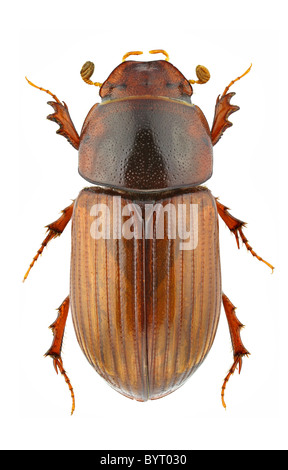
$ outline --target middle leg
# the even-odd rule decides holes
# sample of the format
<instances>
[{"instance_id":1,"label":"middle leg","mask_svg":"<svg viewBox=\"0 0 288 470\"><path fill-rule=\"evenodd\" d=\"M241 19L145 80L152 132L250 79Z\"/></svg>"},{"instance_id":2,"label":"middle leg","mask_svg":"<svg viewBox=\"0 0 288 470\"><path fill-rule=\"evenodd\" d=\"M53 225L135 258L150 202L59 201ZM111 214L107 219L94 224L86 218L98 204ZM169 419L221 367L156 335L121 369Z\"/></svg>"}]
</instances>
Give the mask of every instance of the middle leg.
<instances>
[{"instance_id":1,"label":"middle leg","mask_svg":"<svg viewBox=\"0 0 288 470\"><path fill-rule=\"evenodd\" d=\"M239 234L242 241L245 245L247 249L252 255L272 269L273 273L274 268L271 264L266 261L255 252L249 243L242 230L242 228L246 226L246 223L238 219L233 216L228 212L228 208L219 202L217 198L215 198L216 202L217 208L218 213L229 229L235 236L238 248L240 248L239 241Z\"/></svg>"},{"instance_id":2,"label":"middle leg","mask_svg":"<svg viewBox=\"0 0 288 470\"><path fill-rule=\"evenodd\" d=\"M70 206L66 207L62 212L62 214L59 219L52 223L46 226L48 234L42 243L40 247L32 261L24 277L23 283L27 278L31 269L34 265L37 260L42 253L44 249L51 240L61 235L66 227L72 216L74 204L74 201Z\"/></svg>"}]
</instances>

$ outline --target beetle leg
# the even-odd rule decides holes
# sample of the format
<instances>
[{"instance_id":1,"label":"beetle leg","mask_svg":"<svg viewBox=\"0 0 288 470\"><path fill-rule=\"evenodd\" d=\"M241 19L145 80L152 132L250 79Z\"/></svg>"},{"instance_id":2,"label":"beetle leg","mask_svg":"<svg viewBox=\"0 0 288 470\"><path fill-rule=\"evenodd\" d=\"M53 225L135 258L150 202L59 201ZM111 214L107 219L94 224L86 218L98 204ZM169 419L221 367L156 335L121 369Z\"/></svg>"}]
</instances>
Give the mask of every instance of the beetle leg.
<instances>
[{"instance_id":1,"label":"beetle leg","mask_svg":"<svg viewBox=\"0 0 288 470\"><path fill-rule=\"evenodd\" d=\"M70 206L66 207L62 212L61 217L54 222L46 226L48 234L42 243L40 247L32 261L24 277L23 282L26 280L32 267L42 253L44 249L47 245L49 241L61 235L72 216L73 211L74 201Z\"/></svg>"},{"instance_id":2,"label":"beetle leg","mask_svg":"<svg viewBox=\"0 0 288 470\"><path fill-rule=\"evenodd\" d=\"M240 109L238 106L234 106L230 104L230 99L236 94L233 92L227 93L229 89L235 82L239 80L247 74L251 69L252 63L249 68L240 76L230 82L228 86L225 89L221 97L219 95L216 101L215 111L213 123L211 133L212 144L215 145L219 140L223 134L225 130L233 125L228 119L231 114Z\"/></svg>"},{"instance_id":3,"label":"beetle leg","mask_svg":"<svg viewBox=\"0 0 288 470\"><path fill-rule=\"evenodd\" d=\"M53 360L53 364L56 372L58 375L58 369L63 376L69 388L71 395L72 401L72 405L71 416L75 409L75 398L73 388L71 384L67 374L64 368L61 356L61 352L62 346L65 327L69 309L69 297L68 295L61 305L58 310L58 316L56 320L49 328L51 328L54 336L52 344L50 348L46 353L45 356L50 356Z\"/></svg>"},{"instance_id":4,"label":"beetle leg","mask_svg":"<svg viewBox=\"0 0 288 470\"><path fill-rule=\"evenodd\" d=\"M234 235L235 236L238 248L240 248L239 241L239 234L242 241L245 245L247 249L252 255L272 269L272 273L274 269L272 265L256 254L250 245L247 239L243 233L242 228L246 226L246 223L238 219L233 216L228 212L228 208L219 202L216 197L216 201L217 209L218 213L227 226Z\"/></svg>"},{"instance_id":5,"label":"beetle leg","mask_svg":"<svg viewBox=\"0 0 288 470\"><path fill-rule=\"evenodd\" d=\"M242 367L242 357L250 354L244 346L241 339L240 334L240 330L244 327L238 319L235 313L236 308L223 292L222 297L223 304L227 319L231 338L233 348L234 360L233 364L227 375L224 380L221 392L221 397L223 406L226 410L226 404L224 400L224 395L227 383L229 379L234 373L238 365L239 367L239 375Z\"/></svg>"},{"instance_id":6,"label":"beetle leg","mask_svg":"<svg viewBox=\"0 0 288 470\"><path fill-rule=\"evenodd\" d=\"M48 115L46 118L57 123L60 127L56 132L56 133L64 136L74 148L78 150L80 138L75 128L69 113L68 108L65 102L62 104L55 94L52 93L48 90L38 86L33 83L25 77L28 83L32 86L40 90L45 92L54 98L55 101L49 101L48 104L52 106L55 112L55 113Z\"/></svg>"},{"instance_id":7,"label":"beetle leg","mask_svg":"<svg viewBox=\"0 0 288 470\"><path fill-rule=\"evenodd\" d=\"M238 106L232 105L230 103L231 98L235 95L234 91L229 93L222 96L218 96L215 107L215 111L213 123L211 131L211 138L213 146L219 141L225 130L233 125L228 119L229 116L240 109Z\"/></svg>"},{"instance_id":8,"label":"beetle leg","mask_svg":"<svg viewBox=\"0 0 288 470\"><path fill-rule=\"evenodd\" d=\"M65 137L72 146L77 150L79 149L79 145L80 139L78 134L75 128L69 113L68 108L65 102L61 103L54 101L49 101L48 104L52 106L55 112L47 116L47 119L56 122L60 126L56 133L61 135Z\"/></svg>"}]
</instances>

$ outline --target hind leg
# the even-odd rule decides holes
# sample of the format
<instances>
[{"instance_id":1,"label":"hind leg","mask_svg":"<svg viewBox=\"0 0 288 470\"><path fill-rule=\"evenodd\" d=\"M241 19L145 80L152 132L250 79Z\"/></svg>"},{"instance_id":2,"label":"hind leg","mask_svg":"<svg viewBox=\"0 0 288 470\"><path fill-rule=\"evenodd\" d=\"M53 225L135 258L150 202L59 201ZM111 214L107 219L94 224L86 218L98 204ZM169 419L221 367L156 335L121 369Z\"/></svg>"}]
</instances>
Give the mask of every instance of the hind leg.
<instances>
[{"instance_id":1,"label":"hind leg","mask_svg":"<svg viewBox=\"0 0 288 470\"><path fill-rule=\"evenodd\" d=\"M71 395L72 401L72 405L71 416L75 409L75 398L73 388L68 377L66 372L63 366L63 362L61 356L61 352L62 346L65 327L69 309L69 297L68 295L61 305L58 310L58 316L56 320L50 327L52 329L54 336L52 344L50 348L44 356L50 356L53 360L53 364L57 375L59 370L61 374L62 374L69 388Z\"/></svg>"},{"instance_id":2,"label":"hind leg","mask_svg":"<svg viewBox=\"0 0 288 470\"><path fill-rule=\"evenodd\" d=\"M250 354L244 346L241 339L240 335L240 331L243 326L236 316L235 312L236 308L224 293L222 297L223 304L227 319L229 327L232 344L233 347L234 361L232 366L224 380L221 392L222 403L225 409L226 408L226 404L224 400L224 395L227 383L229 379L234 373L238 365L239 373L240 374L242 366L242 357Z\"/></svg>"}]
</instances>

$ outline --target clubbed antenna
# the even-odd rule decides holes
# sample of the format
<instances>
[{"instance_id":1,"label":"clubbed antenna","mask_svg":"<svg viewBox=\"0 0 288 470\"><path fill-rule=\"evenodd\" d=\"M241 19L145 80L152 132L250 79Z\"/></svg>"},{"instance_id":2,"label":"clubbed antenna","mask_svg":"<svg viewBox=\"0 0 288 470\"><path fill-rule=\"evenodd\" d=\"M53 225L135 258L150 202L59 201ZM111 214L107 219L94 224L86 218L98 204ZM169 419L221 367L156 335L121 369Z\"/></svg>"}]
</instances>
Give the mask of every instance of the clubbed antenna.
<instances>
[{"instance_id":1,"label":"clubbed antenna","mask_svg":"<svg viewBox=\"0 0 288 470\"><path fill-rule=\"evenodd\" d=\"M204 66L202 65L198 65L196 68L196 75L198 79L197 81L193 80L189 80L189 83L194 84L203 84L207 83L210 79L210 73L208 69Z\"/></svg>"},{"instance_id":2,"label":"clubbed antenna","mask_svg":"<svg viewBox=\"0 0 288 470\"><path fill-rule=\"evenodd\" d=\"M87 61L82 67L80 73L81 77L86 84L102 87L102 83L96 82L92 82L90 79L94 72L94 63L90 61Z\"/></svg>"}]
</instances>

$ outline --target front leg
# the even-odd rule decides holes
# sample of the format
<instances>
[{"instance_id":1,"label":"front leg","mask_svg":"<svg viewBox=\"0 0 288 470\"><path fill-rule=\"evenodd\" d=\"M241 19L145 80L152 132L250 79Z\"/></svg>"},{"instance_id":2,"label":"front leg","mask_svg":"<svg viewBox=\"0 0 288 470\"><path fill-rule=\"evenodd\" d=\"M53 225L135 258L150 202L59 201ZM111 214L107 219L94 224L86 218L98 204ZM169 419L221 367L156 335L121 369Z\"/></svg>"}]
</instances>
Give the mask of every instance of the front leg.
<instances>
[{"instance_id":1,"label":"front leg","mask_svg":"<svg viewBox=\"0 0 288 470\"><path fill-rule=\"evenodd\" d=\"M219 95L216 102L214 119L211 132L211 137L213 146L219 141L225 130L234 125L227 119L232 113L237 111L240 109L238 106L234 106L230 104L230 99L236 94L232 92L225 95L220 98Z\"/></svg>"},{"instance_id":2,"label":"front leg","mask_svg":"<svg viewBox=\"0 0 288 470\"><path fill-rule=\"evenodd\" d=\"M220 95L219 95L216 102L215 110L214 119L211 131L211 136L212 144L215 145L219 141L225 130L234 125L227 119L230 115L240 109L238 106L234 106L230 104L230 99L236 94L232 92L227 93L229 89L235 82L239 80L249 72L252 66L252 64L245 73L231 82L225 89L220 99Z\"/></svg>"},{"instance_id":3,"label":"front leg","mask_svg":"<svg viewBox=\"0 0 288 470\"><path fill-rule=\"evenodd\" d=\"M26 78L27 82L32 86L40 90L45 92L54 98L55 101L49 101L48 104L52 106L55 112L47 116L47 120L48 119L55 122L60 126L56 133L64 136L73 147L78 150L79 146L80 139L78 134L71 119L67 106L65 102L61 103L57 96L52 93L48 90L37 86L30 81Z\"/></svg>"}]
</instances>

